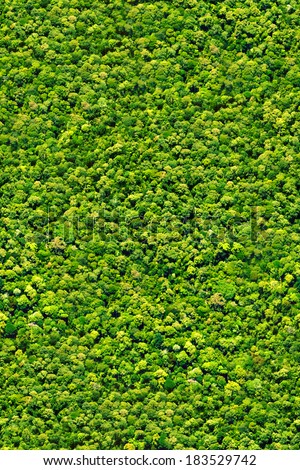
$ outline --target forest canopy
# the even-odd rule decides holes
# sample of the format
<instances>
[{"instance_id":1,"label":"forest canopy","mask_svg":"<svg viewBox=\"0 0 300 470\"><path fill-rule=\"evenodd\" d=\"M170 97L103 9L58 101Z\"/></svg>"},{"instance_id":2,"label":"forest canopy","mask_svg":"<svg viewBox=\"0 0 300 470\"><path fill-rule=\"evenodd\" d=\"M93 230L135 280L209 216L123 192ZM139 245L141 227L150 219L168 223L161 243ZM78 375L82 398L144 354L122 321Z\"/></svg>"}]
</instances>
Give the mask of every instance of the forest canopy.
<instances>
[{"instance_id":1,"label":"forest canopy","mask_svg":"<svg viewBox=\"0 0 300 470\"><path fill-rule=\"evenodd\" d=\"M1 449L299 449L300 273L300 232L299 99L300 76L299 55L300 33L299 3L294 0L177 0L173 1L3 0L0 27L0 380Z\"/></svg>"}]
</instances>

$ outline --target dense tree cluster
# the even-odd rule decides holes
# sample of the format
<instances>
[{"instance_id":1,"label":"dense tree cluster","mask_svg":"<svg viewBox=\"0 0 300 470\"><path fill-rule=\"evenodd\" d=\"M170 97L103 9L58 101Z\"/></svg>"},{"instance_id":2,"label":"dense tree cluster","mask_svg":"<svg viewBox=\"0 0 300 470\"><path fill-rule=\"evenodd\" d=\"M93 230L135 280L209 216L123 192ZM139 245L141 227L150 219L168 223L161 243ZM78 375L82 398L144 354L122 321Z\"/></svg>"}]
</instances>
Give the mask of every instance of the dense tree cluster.
<instances>
[{"instance_id":1,"label":"dense tree cluster","mask_svg":"<svg viewBox=\"0 0 300 470\"><path fill-rule=\"evenodd\" d=\"M170 1L26 0L4 0L2 5L0 35L0 204L0 315L1 449L299 449L300 273L300 233L299 97L300 77L299 54L300 27L299 4L296 0L174 0Z\"/></svg>"}]
</instances>

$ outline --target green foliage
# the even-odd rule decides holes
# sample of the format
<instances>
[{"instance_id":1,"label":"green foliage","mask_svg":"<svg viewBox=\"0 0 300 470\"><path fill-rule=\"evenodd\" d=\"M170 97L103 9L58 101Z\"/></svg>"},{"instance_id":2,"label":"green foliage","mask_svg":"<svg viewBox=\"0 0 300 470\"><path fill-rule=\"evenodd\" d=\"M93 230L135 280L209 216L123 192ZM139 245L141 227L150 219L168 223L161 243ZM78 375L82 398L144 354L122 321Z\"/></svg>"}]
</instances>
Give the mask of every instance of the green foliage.
<instances>
[{"instance_id":1,"label":"green foliage","mask_svg":"<svg viewBox=\"0 0 300 470\"><path fill-rule=\"evenodd\" d=\"M1 446L8 449L299 449L299 323L300 319L299 206L299 85L299 13L295 1L210 1L198 0L107 2L92 0L11 0L2 4L0 34L0 205L0 385Z\"/></svg>"},{"instance_id":2,"label":"green foliage","mask_svg":"<svg viewBox=\"0 0 300 470\"><path fill-rule=\"evenodd\" d=\"M8 336L12 337L16 336L16 331L17 329L13 323L9 321L8 320L5 326L4 331L5 336Z\"/></svg>"},{"instance_id":3,"label":"green foliage","mask_svg":"<svg viewBox=\"0 0 300 470\"><path fill-rule=\"evenodd\" d=\"M167 391L172 391L175 387L176 384L175 383L170 377L167 377L166 382L165 380L164 386Z\"/></svg>"}]
</instances>

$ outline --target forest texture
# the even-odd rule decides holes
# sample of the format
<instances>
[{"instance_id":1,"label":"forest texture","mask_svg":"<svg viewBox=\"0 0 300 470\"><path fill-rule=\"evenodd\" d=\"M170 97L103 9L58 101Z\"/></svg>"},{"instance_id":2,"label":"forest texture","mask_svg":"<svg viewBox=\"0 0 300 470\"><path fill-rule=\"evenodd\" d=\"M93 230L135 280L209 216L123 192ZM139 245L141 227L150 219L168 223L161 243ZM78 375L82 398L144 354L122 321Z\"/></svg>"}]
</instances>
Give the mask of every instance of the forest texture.
<instances>
[{"instance_id":1,"label":"forest texture","mask_svg":"<svg viewBox=\"0 0 300 470\"><path fill-rule=\"evenodd\" d=\"M299 449L300 427L299 361L300 245L299 86L300 3L295 0L229 1L177 0L173 1L1 0L0 33L0 421L1 449Z\"/></svg>"}]
</instances>

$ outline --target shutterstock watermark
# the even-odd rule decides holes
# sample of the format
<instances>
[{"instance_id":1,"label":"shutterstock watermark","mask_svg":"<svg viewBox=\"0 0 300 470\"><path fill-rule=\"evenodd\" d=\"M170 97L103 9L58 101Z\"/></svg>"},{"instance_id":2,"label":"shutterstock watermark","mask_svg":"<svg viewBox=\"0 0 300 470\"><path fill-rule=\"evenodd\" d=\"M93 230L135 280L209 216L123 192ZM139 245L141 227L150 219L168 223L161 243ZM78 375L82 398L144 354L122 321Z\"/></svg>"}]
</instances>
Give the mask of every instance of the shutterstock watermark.
<instances>
[{"instance_id":1,"label":"shutterstock watermark","mask_svg":"<svg viewBox=\"0 0 300 470\"><path fill-rule=\"evenodd\" d=\"M199 209L195 209L186 215L166 214L160 214L148 212L141 214L134 210L128 210L126 214L116 208L111 211L105 210L96 210L88 215L83 216L75 210L63 216L57 214L55 208L49 207L47 211L28 220L26 232L26 240L37 244L42 243L50 244L53 249L61 250L67 245L77 241L116 241L123 242L129 240L137 240L143 243L149 243L175 241L188 237L196 240L209 242L215 244L227 242L251 242L255 243L268 237L268 231L262 226L260 213L258 207L251 207L241 215L231 211L220 213L216 212L211 214L203 213ZM16 236L22 236L22 230L16 230Z\"/></svg>"}]
</instances>

